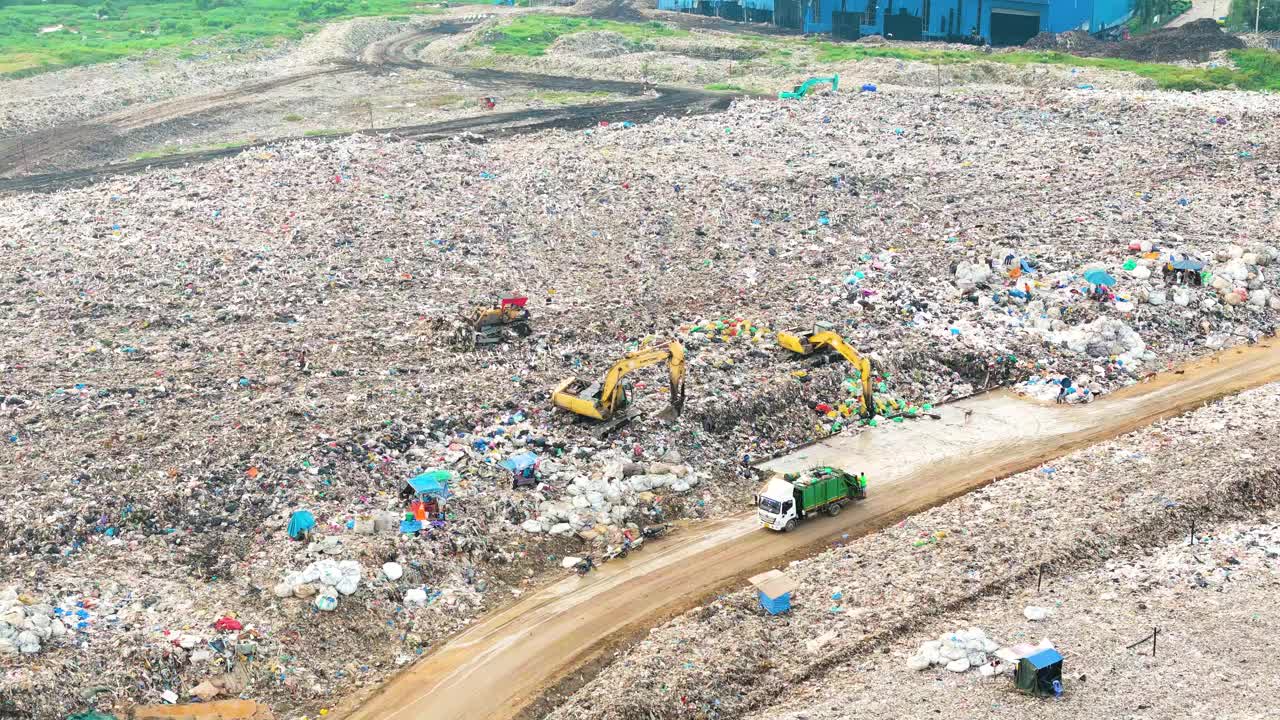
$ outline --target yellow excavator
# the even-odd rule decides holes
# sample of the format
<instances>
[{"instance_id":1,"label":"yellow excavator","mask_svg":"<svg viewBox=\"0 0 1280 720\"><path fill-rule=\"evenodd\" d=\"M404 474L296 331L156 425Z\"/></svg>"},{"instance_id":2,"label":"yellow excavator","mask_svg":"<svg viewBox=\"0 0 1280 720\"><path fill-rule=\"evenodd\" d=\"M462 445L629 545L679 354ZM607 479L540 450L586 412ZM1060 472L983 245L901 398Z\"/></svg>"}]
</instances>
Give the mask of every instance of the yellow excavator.
<instances>
[{"instance_id":1,"label":"yellow excavator","mask_svg":"<svg viewBox=\"0 0 1280 720\"><path fill-rule=\"evenodd\" d=\"M463 350L469 350L483 346L491 346L510 339L527 337L531 334L530 315L526 307L527 297L502 298L495 306L475 308L461 317L454 327L454 338L455 346Z\"/></svg>"},{"instance_id":2,"label":"yellow excavator","mask_svg":"<svg viewBox=\"0 0 1280 720\"><path fill-rule=\"evenodd\" d=\"M777 331L776 336L777 343L785 349L803 356L811 356L818 352L828 352L833 351L844 357L858 371L862 391L861 414L866 415L874 414L876 410L872 389L870 360L860 354L826 323L818 323L810 333L800 329L785 331Z\"/></svg>"},{"instance_id":3,"label":"yellow excavator","mask_svg":"<svg viewBox=\"0 0 1280 720\"><path fill-rule=\"evenodd\" d=\"M602 382L589 383L576 377L571 377L561 382L551 396L554 405L581 416L601 421L613 421L625 422L632 417L617 416L618 412L627 406L628 400L622 380L627 374L637 369L665 362L668 366L671 408L678 414L684 403L684 377L686 372L683 346L675 340L662 344L644 347L627 353L610 368ZM617 426L613 425L604 432Z\"/></svg>"}]
</instances>

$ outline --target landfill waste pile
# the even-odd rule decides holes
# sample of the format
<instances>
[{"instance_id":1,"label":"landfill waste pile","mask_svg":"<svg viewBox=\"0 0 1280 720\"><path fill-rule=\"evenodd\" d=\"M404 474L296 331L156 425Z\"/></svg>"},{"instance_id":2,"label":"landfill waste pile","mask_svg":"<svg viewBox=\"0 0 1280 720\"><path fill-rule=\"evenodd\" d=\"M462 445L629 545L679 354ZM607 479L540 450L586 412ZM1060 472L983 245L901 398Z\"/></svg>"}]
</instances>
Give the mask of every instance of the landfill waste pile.
<instances>
[{"instance_id":1,"label":"landfill waste pile","mask_svg":"<svg viewBox=\"0 0 1280 720\"><path fill-rule=\"evenodd\" d=\"M1245 42L1237 36L1226 32L1211 18L1201 18L1180 26L1159 28L1126 40L1108 41L1095 38L1086 31L1077 30L1061 33L1041 33L1030 39L1023 47L1038 50L1054 50L1084 57L1108 57L1150 62L1204 61L1214 52L1246 48Z\"/></svg>"},{"instance_id":2,"label":"landfill waste pile","mask_svg":"<svg viewBox=\"0 0 1280 720\"><path fill-rule=\"evenodd\" d=\"M856 702L860 716L908 717L919 704L968 703L952 715L966 718L998 702L1009 717L1026 717L1023 705L973 684L998 674L986 656L994 638L1012 644L1048 642L1077 663L1079 638L1086 633L1106 648L1086 659L1089 680L1107 684L1114 654L1161 624L1185 647L1208 641L1206 636L1168 627L1200 614L1203 623L1227 627L1263 612L1265 619L1247 633L1264 638L1280 626L1274 603L1257 601L1277 580L1275 523L1242 535L1206 530L1223 518L1254 518L1280 505L1280 464L1269 449L1280 422L1280 385L1272 383L1138 432L1070 454L1047 465L1000 481L870 535L836 542L818 557L792 562L786 572L795 583L789 615L771 616L761 607L753 588L728 593L657 628L613 662L549 717L555 720L649 716L781 717L842 718ZM1229 591L1245 552L1256 575L1249 605L1215 593ZM1062 598L1058 588L1078 588L1081 577L1102 577L1106 595L1091 583L1084 597ZM1231 538L1215 550L1184 547L1194 526L1198 536ZM1127 659L1121 682L1142 687L1147 698L1154 687ZM938 681L969 688L962 699L938 700ZM1175 562L1134 549L1167 542L1180 559ZM1106 707L1126 696L1119 689L1087 698ZM1110 603L1124 597L1123 609L1096 609L1098 596ZM984 635L955 633L956 626L982 628ZM1225 649L1214 662L1236 667ZM1200 702L1242 701L1215 695ZM1068 692L1087 693L1077 684L1068 683ZM838 687L841 703L829 702Z\"/></svg>"},{"instance_id":3,"label":"landfill waste pile","mask_svg":"<svg viewBox=\"0 0 1280 720\"><path fill-rule=\"evenodd\" d=\"M876 93L807 96L803 101L745 100L721 115L610 125L482 143L470 138L421 145L384 136L286 142L201 165L112 178L84 188L0 198L0 296L11 328L0 345L0 437L8 473L0 488L0 588L18 593L9 610L16 654L0 654L0 701L41 718L128 704L242 696L269 703L278 713L315 714L355 688L376 682L574 557L601 553L647 524L736 513L757 486L750 464L818 437L927 416L926 405L1035 377L1088 377L1090 392L1107 393L1184 358L1263 337L1272 330L1276 223L1266 153L1280 131L1274 103L1244 94L1154 95L1141 101L1100 93L1053 95L988 90L940 97L883 85ZM548 395L567 376L597 382L623 353L670 338L686 346L685 410L670 418L665 373L648 367L625 377L635 420L600 438L593 423L552 409ZM827 322L871 361L875 391L888 408L872 419L856 414L860 378L846 365L777 348L777 330ZM529 297L533 335L469 353L450 347L457 313L510 296ZM1055 507L1084 519L1106 506L1080 472L1054 476L1077 485ZM1174 474L1161 481L1170 497L1199 490ZM409 481L439 475L429 492Z\"/></svg>"},{"instance_id":4,"label":"landfill waste pile","mask_svg":"<svg viewBox=\"0 0 1280 720\"><path fill-rule=\"evenodd\" d=\"M793 689L776 705L746 717L782 720L833 720L848 717L848 708L856 702L860 717L893 718L911 715L911 708L926 707L942 716L1016 718L1028 717L1166 717L1168 708L1186 708L1212 715L1249 717L1255 714L1252 686L1268 694L1280 690L1280 680L1265 672L1255 680L1241 677L1239 668L1267 661L1269 642L1280 625L1280 611L1274 602L1274 588L1280 580L1280 514L1272 510L1247 521L1201 526L1163 545L1126 548L1094 569L1064 577L1046 577L1038 592L1034 578L1013 596L1038 598L1055 606L1057 614L1046 623L1024 621L1011 598L990 594L927 622L916 634L943 633L933 644L951 636L948 616L961 616L1020 644L1059 648L1064 657L1062 697L1052 702L1011 692L1013 666L1003 662L994 673L952 674L935 669L917 674L893 667L907 651L900 642L891 646L888 657L869 654L852 661L819 684L811 682ZM1154 648L1150 637L1158 627Z\"/></svg>"}]
</instances>

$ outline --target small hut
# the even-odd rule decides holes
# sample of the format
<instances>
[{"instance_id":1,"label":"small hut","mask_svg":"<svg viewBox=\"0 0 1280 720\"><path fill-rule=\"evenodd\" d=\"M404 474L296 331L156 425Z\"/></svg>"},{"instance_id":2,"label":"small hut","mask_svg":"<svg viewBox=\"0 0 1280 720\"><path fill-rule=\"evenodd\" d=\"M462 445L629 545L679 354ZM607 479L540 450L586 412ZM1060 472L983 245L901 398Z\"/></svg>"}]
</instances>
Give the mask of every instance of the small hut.
<instances>
[{"instance_id":1,"label":"small hut","mask_svg":"<svg viewBox=\"0 0 1280 720\"><path fill-rule=\"evenodd\" d=\"M1016 668L1015 683L1018 689L1036 696L1057 696L1062 694L1062 656L1057 650L1047 648L1020 659Z\"/></svg>"},{"instance_id":2,"label":"small hut","mask_svg":"<svg viewBox=\"0 0 1280 720\"><path fill-rule=\"evenodd\" d=\"M791 597L796 587L794 580L781 571L774 569L752 577L748 580L757 590L761 606L769 613L773 615L789 612L791 604Z\"/></svg>"}]
</instances>

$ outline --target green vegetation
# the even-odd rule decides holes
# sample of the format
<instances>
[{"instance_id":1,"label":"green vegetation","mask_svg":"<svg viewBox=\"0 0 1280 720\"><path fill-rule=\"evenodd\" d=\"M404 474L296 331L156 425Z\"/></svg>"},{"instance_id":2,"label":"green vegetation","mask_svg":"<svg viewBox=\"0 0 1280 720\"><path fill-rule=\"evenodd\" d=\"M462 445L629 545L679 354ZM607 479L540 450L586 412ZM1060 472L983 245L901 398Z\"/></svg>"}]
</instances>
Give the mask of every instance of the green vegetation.
<instances>
[{"instance_id":1,"label":"green vegetation","mask_svg":"<svg viewBox=\"0 0 1280 720\"><path fill-rule=\"evenodd\" d=\"M426 101L426 105L433 108L443 107L457 103L465 99L461 94L443 94L429 97Z\"/></svg>"},{"instance_id":2,"label":"green vegetation","mask_svg":"<svg viewBox=\"0 0 1280 720\"><path fill-rule=\"evenodd\" d=\"M615 32L632 41L641 42L658 38L688 36L688 31L669 27L659 22L629 23L547 14L526 14L516 18L496 32L490 34L483 42L492 47L495 53L507 55L538 56L543 55L548 47L561 36L590 30Z\"/></svg>"},{"instance_id":3,"label":"green vegetation","mask_svg":"<svg viewBox=\"0 0 1280 720\"><path fill-rule=\"evenodd\" d=\"M748 92L745 88L735 84L725 83L712 83L704 86L704 89L712 91Z\"/></svg>"},{"instance_id":4,"label":"green vegetation","mask_svg":"<svg viewBox=\"0 0 1280 720\"><path fill-rule=\"evenodd\" d=\"M299 115L291 113L284 116L283 120L287 122L298 122L303 120L303 117Z\"/></svg>"},{"instance_id":5,"label":"green vegetation","mask_svg":"<svg viewBox=\"0 0 1280 720\"><path fill-rule=\"evenodd\" d=\"M414 0L185 0L0 0L0 74L26 75L57 68L112 60L151 50L183 45L199 37L235 42L300 37L328 20L347 17L422 14L436 12ZM198 56L189 49L183 55ZM460 0L479 3L487 0Z\"/></svg>"},{"instance_id":6,"label":"green vegetation","mask_svg":"<svg viewBox=\"0 0 1280 720\"><path fill-rule=\"evenodd\" d=\"M611 93L604 91L578 92L570 91L544 91L532 92L527 99L553 104L566 105L579 104L608 98Z\"/></svg>"},{"instance_id":7,"label":"green vegetation","mask_svg":"<svg viewBox=\"0 0 1280 720\"><path fill-rule=\"evenodd\" d=\"M348 129L317 129L315 130L308 130L303 133L304 137L322 137L343 134L353 132Z\"/></svg>"},{"instance_id":8,"label":"green vegetation","mask_svg":"<svg viewBox=\"0 0 1280 720\"><path fill-rule=\"evenodd\" d=\"M1280 56L1265 50L1239 50L1228 53L1238 68L1219 67L1215 68L1191 67L1108 58L1085 58L1054 52L1035 52L1025 51L989 54L966 51L944 51L902 48L866 48L849 44L813 43L818 61L825 63L847 62L871 58L888 58L945 65L981 61L1025 66L1038 64L1077 67L1090 67L1129 72L1151 79L1163 90L1200 90L1225 89L1232 86L1245 90L1280 90Z\"/></svg>"},{"instance_id":9,"label":"green vegetation","mask_svg":"<svg viewBox=\"0 0 1280 720\"><path fill-rule=\"evenodd\" d=\"M1252 32L1255 26L1255 20L1259 21L1261 31L1273 31L1280 30L1280 3L1263 0L1260 17L1257 13L1259 0L1233 0L1227 22L1228 27Z\"/></svg>"},{"instance_id":10,"label":"green vegetation","mask_svg":"<svg viewBox=\"0 0 1280 720\"><path fill-rule=\"evenodd\" d=\"M234 141L230 142L196 146L166 145L157 150L143 152L133 155L130 159L134 161L152 160L178 154L183 154L225 149L231 149L243 147L249 143L246 141Z\"/></svg>"}]
</instances>

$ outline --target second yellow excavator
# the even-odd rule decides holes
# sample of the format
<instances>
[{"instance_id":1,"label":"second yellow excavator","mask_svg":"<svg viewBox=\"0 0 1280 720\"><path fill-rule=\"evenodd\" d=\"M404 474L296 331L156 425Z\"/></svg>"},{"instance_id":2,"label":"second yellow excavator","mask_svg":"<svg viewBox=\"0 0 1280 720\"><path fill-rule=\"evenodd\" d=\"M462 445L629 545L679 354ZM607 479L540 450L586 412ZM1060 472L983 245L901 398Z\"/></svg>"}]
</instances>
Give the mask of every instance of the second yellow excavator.
<instances>
[{"instance_id":1,"label":"second yellow excavator","mask_svg":"<svg viewBox=\"0 0 1280 720\"><path fill-rule=\"evenodd\" d=\"M554 405L584 417L602 421L613 420L618 411L627 406L628 400L622 380L627 374L637 369L664 362L668 364L670 400L671 406L677 414L683 406L685 395L684 385L685 367L683 346L676 340L658 345L645 347L627 353L610 368L602 382L589 383L574 376L562 381L552 394L552 401Z\"/></svg>"},{"instance_id":2,"label":"second yellow excavator","mask_svg":"<svg viewBox=\"0 0 1280 720\"><path fill-rule=\"evenodd\" d=\"M804 356L808 356L820 351L833 351L844 357L858 371L861 388L861 415L873 415L876 411L872 389L870 360L860 354L826 323L818 323L811 332L800 330L778 331L776 337L778 344L785 349Z\"/></svg>"}]
</instances>

